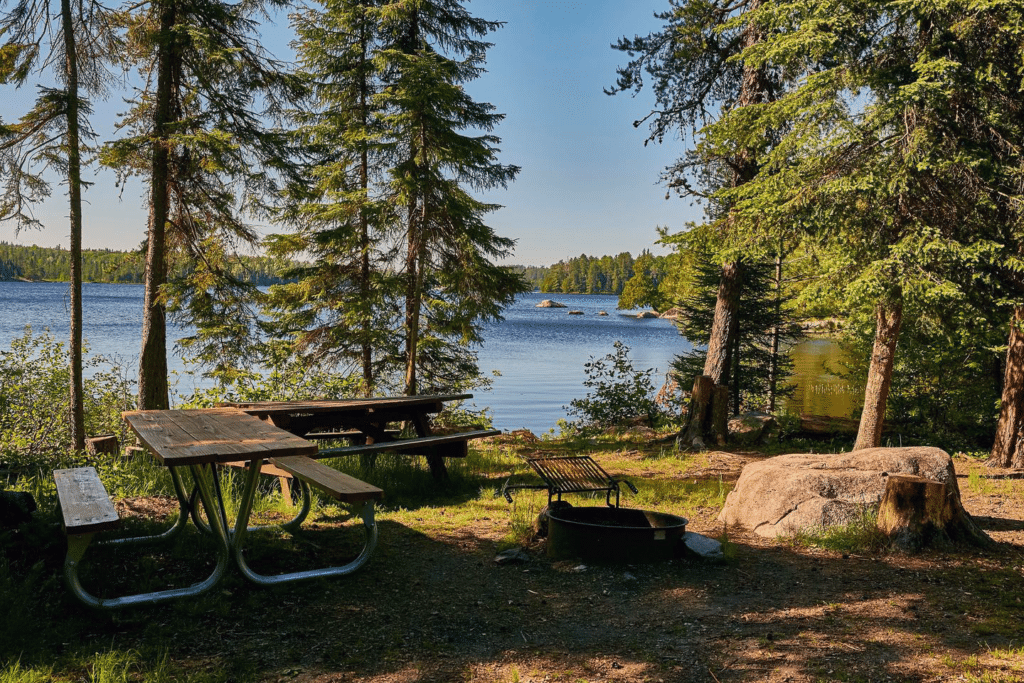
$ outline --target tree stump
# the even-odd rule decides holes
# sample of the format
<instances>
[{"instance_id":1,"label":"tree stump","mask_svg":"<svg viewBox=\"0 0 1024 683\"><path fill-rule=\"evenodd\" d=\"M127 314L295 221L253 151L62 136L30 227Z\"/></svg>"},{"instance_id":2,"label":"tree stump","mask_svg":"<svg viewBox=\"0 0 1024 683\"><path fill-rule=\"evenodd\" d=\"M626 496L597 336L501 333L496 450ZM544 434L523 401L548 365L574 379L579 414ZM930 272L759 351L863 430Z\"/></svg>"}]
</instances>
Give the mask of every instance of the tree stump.
<instances>
[{"instance_id":1,"label":"tree stump","mask_svg":"<svg viewBox=\"0 0 1024 683\"><path fill-rule=\"evenodd\" d=\"M995 543L975 523L962 506L955 483L950 485L916 476L892 475L887 480L886 489L880 504L877 523L879 529L889 536L895 547L905 552L915 552L936 541L946 541L990 548Z\"/></svg>"},{"instance_id":2,"label":"tree stump","mask_svg":"<svg viewBox=\"0 0 1024 683\"><path fill-rule=\"evenodd\" d=\"M118 455L120 452L120 446L118 437L114 434L108 434L87 438L85 441L87 451L93 456L102 454L113 455Z\"/></svg>"}]
</instances>

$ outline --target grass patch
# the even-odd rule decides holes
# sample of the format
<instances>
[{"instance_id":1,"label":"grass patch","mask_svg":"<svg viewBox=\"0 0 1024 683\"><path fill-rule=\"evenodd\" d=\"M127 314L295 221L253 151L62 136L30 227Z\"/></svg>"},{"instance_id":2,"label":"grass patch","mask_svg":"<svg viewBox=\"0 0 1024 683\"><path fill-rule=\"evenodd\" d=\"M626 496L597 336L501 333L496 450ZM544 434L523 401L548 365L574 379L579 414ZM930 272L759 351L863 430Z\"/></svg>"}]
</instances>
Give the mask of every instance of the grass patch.
<instances>
[{"instance_id":1,"label":"grass patch","mask_svg":"<svg viewBox=\"0 0 1024 683\"><path fill-rule=\"evenodd\" d=\"M877 508L870 506L863 506L859 517L849 524L807 529L797 532L789 540L794 546L816 547L842 553L870 553L883 551L891 545L888 537L877 526Z\"/></svg>"}]
</instances>

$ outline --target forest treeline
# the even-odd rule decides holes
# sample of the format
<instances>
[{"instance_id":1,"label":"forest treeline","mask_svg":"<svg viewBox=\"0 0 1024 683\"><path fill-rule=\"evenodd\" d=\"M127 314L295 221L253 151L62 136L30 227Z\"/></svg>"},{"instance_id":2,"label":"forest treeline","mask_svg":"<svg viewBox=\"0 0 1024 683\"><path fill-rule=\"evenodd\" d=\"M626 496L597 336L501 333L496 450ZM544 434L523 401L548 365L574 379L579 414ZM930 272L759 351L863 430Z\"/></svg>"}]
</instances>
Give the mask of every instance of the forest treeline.
<instances>
[{"instance_id":1,"label":"forest treeline","mask_svg":"<svg viewBox=\"0 0 1024 683\"><path fill-rule=\"evenodd\" d=\"M70 279L71 258L68 250L59 247L53 248L12 244L0 240L0 280L66 281ZM145 255L140 252L129 252L106 249L82 249L82 278L84 282L134 284L144 283ZM297 264L292 261L276 257L240 255L230 263L230 271L232 275L247 283L259 286L278 284L288 281L281 274ZM189 267L185 262L172 265L172 272L182 273Z\"/></svg>"},{"instance_id":2,"label":"forest treeline","mask_svg":"<svg viewBox=\"0 0 1024 683\"><path fill-rule=\"evenodd\" d=\"M618 293L620 307L679 308L679 328L701 351L679 358L676 379L691 393L683 442L698 448L726 441L725 414L772 407L787 388L785 350L798 317L814 314L843 318L849 363L839 370L865 389L856 448L878 446L886 418L919 425L922 434L994 440L993 462L1024 468L1024 146L1024 17L1019 3L989 0L732 1L666 0L658 30L613 44L624 63L609 78L608 94L650 92L655 102L633 125L649 127L648 143L685 142L659 179L672 194L700 204L702 219L659 232L658 245L668 256L575 257L544 270L500 266L514 255L515 240L497 234L486 221L498 207L472 194L507 188L521 169L500 159L499 108L469 96L501 22L475 17L460 0L343 0L297 5L289 15L296 59L283 63L265 51L260 21L280 3L167 0L116 7L90 0L69 0L47 12L45 3L17 3L0 13L0 84L45 84L17 120L0 122L0 218L30 228L54 177L68 190L71 394L76 447L82 443L81 319L83 167L98 163L116 171L118 183L137 176L149 189L138 407L167 408L166 315L178 315L196 331L179 346L226 387L274 364L327 365L352 382L352 393L453 393L486 383L475 354L483 328L532 285L548 292ZM238 247L295 262L281 274L289 280L261 293L240 275ZM111 140L91 140L89 97L121 95L127 104ZM281 226L261 241L258 225Z\"/></svg>"}]
</instances>

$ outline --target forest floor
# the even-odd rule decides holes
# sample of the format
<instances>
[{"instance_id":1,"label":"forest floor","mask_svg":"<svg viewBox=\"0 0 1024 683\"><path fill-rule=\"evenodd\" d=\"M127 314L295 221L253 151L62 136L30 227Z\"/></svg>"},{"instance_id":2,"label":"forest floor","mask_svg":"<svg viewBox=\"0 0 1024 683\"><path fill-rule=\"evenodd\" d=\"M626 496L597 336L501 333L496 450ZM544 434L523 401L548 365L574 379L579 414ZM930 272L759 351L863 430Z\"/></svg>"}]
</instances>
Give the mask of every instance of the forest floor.
<instances>
[{"instance_id":1,"label":"forest floor","mask_svg":"<svg viewBox=\"0 0 1024 683\"><path fill-rule=\"evenodd\" d=\"M763 538L734 529L724 530L716 518L724 494L745 464L766 454L713 452L694 455L665 453L665 446L635 441L576 443L571 450L594 455L610 473L635 482L642 494L624 497L624 505L685 514L689 530L725 540L727 559L720 563L680 558L653 564L596 565L548 560L543 539L530 539L526 528L542 498L523 493L512 507L492 493L520 465L508 465L523 456L567 453L559 442L502 438L488 447L507 465L488 465L480 490L441 491L388 507L380 516L380 545L369 564L353 576L271 588L254 588L232 570L220 588L202 599L106 614L81 608L57 580L62 549L51 553L26 596L18 597L2 633L4 660L61 680L96 680L96 662L81 653L119 653L126 680L364 682L372 683L525 682L831 681L1024 681L1024 493L1019 473L987 468L977 459L954 457L964 506L999 546L993 551L943 547L908 556L881 549L826 550L811 543ZM251 551L250 563L266 572L341 562L349 547L348 535L327 511L295 539L274 536ZM123 573L128 588L139 582L181 582L194 555L182 550L138 568L139 557L115 549L92 563L103 571L85 577L90 586ZM144 525L174 509L167 498L149 497L123 500L121 508ZM511 565L494 562L499 550L524 546L527 558ZM11 623L24 608L36 614L31 626Z\"/></svg>"}]
</instances>

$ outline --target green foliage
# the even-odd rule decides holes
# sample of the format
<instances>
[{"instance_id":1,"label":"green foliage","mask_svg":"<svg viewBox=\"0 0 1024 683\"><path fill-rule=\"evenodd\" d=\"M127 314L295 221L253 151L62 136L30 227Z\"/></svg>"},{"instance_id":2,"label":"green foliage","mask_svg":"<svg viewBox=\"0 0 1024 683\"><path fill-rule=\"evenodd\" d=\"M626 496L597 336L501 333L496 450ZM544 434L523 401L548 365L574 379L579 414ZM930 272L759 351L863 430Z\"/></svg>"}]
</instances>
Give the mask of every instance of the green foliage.
<instances>
[{"instance_id":1,"label":"green foliage","mask_svg":"<svg viewBox=\"0 0 1024 683\"><path fill-rule=\"evenodd\" d=\"M600 359L591 358L584 366L587 377L583 385L591 390L585 398L572 400L567 412L576 418L568 425L579 431L599 431L612 427L620 426L637 417L645 418L652 424L661 414L661 410L654 400L655 388L651 380L652 370L635 370L628 356L629 348L620 341L615 341L613 352Z\"/></svg>"},{"instance_id":2,"label":"green foliage","mask_svg":"<svg viewBox=\"0 0 1024 683\"><path fill-rule=\"evenodd\" d=\"M549 293L613 294L620 295L629 280L635 276L634 260L630 253L624 252L614 256L591 257L584 254L566 261L561 261L547 268L539 285L540 292Z\"/></svg>"},{"instance_id":3,"label":"green foliage","mask_svg":"<svg viewBox=\"0 0 1024 683\"><path fill-rule=\"evenodd\" d=\"M59 343L47 332L35 335L27 327L22 337L13 340L10 350L0 352L0 464L22 471L30 470L48 471L74 457L70 450L70 409L67 389L69 373L67 354L63 343ZM125 442L127 436L126 427L120 417L120 413L134 408L133 383L125 377L124 369L115 362L102 356L88 356L85 360L85 422L87 434L115 433Z\"/></svg>"},{"instance_id":4,"label":"green foliage","mask_svg":"<svg viewBox=\"0 0 1024 683\"><path fill-rule=\"evenodd\" d=\"M0 240L0 281L24 279L30 280L67 281L70 277L70 251L58 247L52 248L11 244ZM84 282L138 284L143 282L144 270L144 254L140 252L129 252L105 249L84 249L82 269ZM239 256L231 266L233 275L246 282L262 286L284 282L283 272L298 264L284 259L260 256ZM176 276L183 275L186 269L186 263L172 264L171 273Z\"/></svg>"},{"instance_id":5,"label":"green foliage","mask_svg":"<svg viewBox=\"0 0 1024 683\"><path fill-rule=\"evenodd\" d=\"M272 345L267 347L268 354L264 359L264 363L259 369L237 374L210 388L198 390L189 396L182 398L182 407L193 408L211 407L218 402L246 402L351 398L358 395L360 378L340 373L335 365L327 362L317 363L292 355L286 346Z\"/></svg>"},{"instance_id":6,"label":"green foliage","mask_svg":"<svg viewBox=\"0 0 1024 683\"><path fill-rule=\"evenodd\" d=\"M652 308L656 310L665 310L668 304L667 300L659 286L665 275L665 257L653 257L649 252L645 251L636 260L633 266L634 274L625 284L621 292L617 305L617 309L627 309Z\"/></svg>"},{"instance_id":7,"label":"green foliage","mask_svg":"<svg viewBox=\"0 0 1024 683\"><path fill-rule=\"evenodd\" d=\"M783 293L777 302L774 289L774 264L762 262L744 262L742 268L735 343L731 350L730 375L726 382L733 392L733 412L757 409L764 410L770 402L772 390L778 407L781 398L792 394L795 387L786 383L794 365L784 349L801 337ZM716 262L705 260L696 262L692 286L688 297L677 303L680 313L677 324L682 334L695 345L693 350L675 358L671 367L686 388L691 386L695 377L703 374L707 344L710 338L721 269ZM778 351L773 354L773 332L779 330ZM776 386L771 386L773 363L775 368Z\"/></svg>"}]
</instances>

